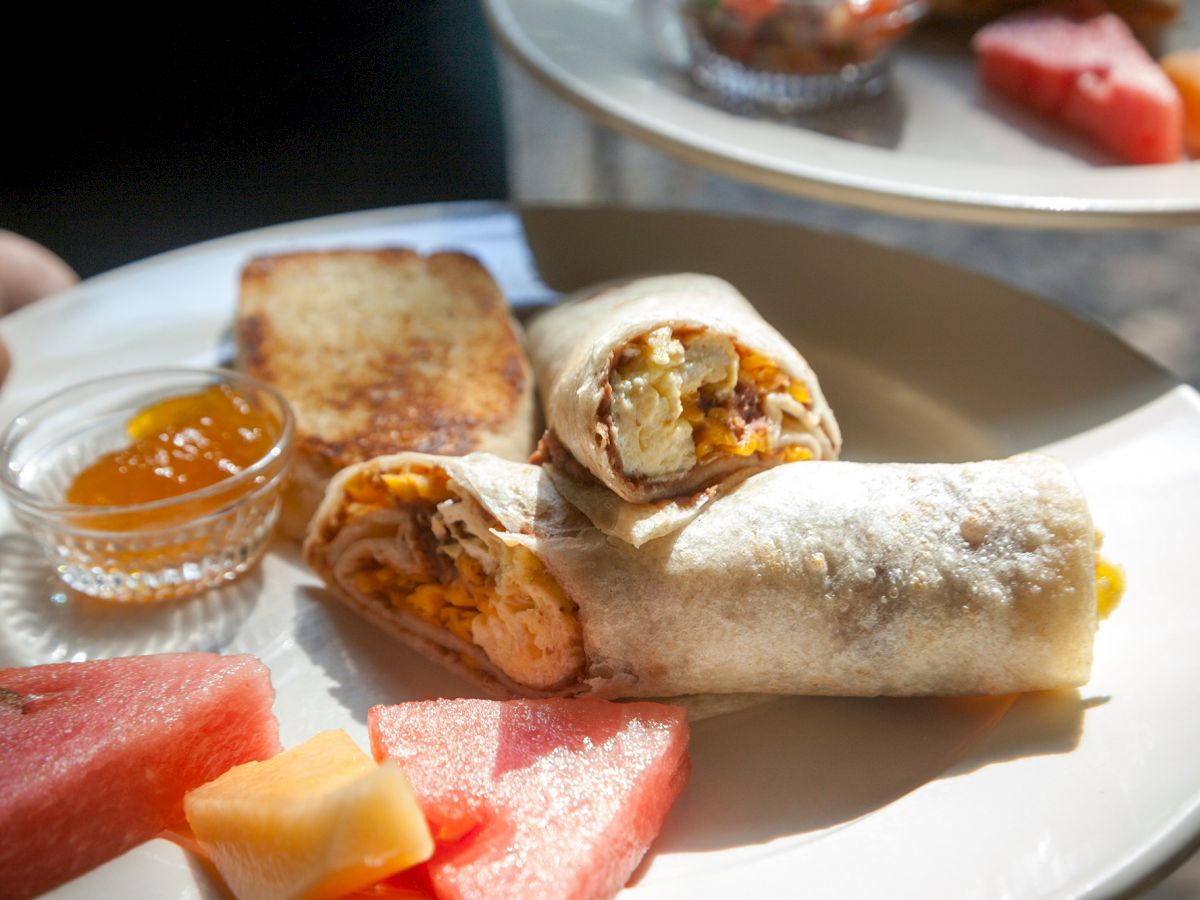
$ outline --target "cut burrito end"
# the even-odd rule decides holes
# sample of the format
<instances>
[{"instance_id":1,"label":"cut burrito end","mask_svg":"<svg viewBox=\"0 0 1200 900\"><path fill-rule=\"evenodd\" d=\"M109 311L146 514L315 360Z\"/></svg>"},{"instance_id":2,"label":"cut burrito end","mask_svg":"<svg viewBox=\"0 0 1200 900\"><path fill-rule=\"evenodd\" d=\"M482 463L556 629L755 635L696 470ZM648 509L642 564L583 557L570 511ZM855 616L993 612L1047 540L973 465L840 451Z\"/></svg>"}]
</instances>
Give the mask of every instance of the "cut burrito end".
<instances>
[{"instance_id":1,"label":"cut burrito end","mask_svg":"<svg viewBox=\"0 0 1200 900\"><path fill-rule=\"evenodd\" d=\"M496 680L504 692L525 694L558 690L579 680L584 661L580 626L575 607L518 535L512 535L441 467L423 462L412 462L388 469L369 462L346 471L332 490L337 507L322 506L305 549L306 558L336 591L359 610L387 618L424 648L431 641L485 681ZM350 540L356 545L352 553L339 552Z\"/></svg>"},{"instance_id":2,"label":"cut burrito end","mask_svg":"<svg viewBox=\"0 0 1200 900\"><path fill-rule=\"evenodd\" d=\"M609 378L607 418L601 409L601 426L609 430L608 450L615 470L634 481L654 482L675 480L698 468L723 468L732 459L754 457L764 463L835 458L839 449L836 428L828 421L814 380L787 374L777 362L724 334L695 328L663 326L631 339L615 353Z\"/></svg>"},{"instance_id":3,"label":"cut burrito end","mask_svg":"<svg viewBox=\"0 0 1200 900\"><path fill-rule=\"evenodd\" d=\"M685 273L606 284L582 291L538 316L529 327L531 359L542 395L547 428L582 468L626 503L645 504L692 495L740 471L754 472L787 461L836 459L841 447L840 429L810 365L791 343L768 323L730 283L713 276Z\"/></svg>"}]
</instances>

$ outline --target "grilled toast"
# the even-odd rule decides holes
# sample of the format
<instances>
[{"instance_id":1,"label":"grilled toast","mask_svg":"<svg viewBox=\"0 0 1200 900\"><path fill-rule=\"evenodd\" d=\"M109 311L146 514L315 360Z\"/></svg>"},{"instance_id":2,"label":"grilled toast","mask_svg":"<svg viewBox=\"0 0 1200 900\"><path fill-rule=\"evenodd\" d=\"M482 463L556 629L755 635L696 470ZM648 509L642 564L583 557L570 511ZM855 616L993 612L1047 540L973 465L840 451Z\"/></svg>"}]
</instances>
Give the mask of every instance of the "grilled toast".
<instances>
[{"instance_id":1,"label":"grilled toast","mask_svg":"<svg viewBox=\"0 0 1200 900\"><path fill-rule=\"evenodd\" d=\"M276 386L290 400L297 421L297 458L278 527L285 535L300 540L332 474L352 463L405 449L454 456L482 449L521 461L531 452L535 426L532 378L519 333L499 287L479 261L461 253L437 253L427 256L402 248L289 253L253 259L242 270L236 328L239 368Z\"/></svg>"}]
</instances>

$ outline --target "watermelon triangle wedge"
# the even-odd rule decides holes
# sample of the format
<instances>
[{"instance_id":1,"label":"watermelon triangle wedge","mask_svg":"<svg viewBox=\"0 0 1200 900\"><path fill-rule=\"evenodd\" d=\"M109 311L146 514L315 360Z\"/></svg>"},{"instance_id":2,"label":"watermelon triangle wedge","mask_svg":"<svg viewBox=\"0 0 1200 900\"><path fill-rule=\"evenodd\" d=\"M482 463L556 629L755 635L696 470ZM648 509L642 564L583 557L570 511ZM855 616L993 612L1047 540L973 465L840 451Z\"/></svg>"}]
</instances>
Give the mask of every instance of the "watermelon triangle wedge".
<instances>
[{"instance_id":1,"label":"watermelon triangle wedge","mask_svg":"<svg viewBox=\"0 0 1200 900\"><path fill-rule=\"evenodd\" d=\"M428 865L428 877L438 898L518 897L523 898L610 898L625 885L660 829L691 768L687 750L689 732L684 710L664 704L552 699L502 701L444 700L375 707L368 714L372 749L377 760L393 759L405 770L439 844Z\"/></svg>"},{"instance_id":2,"label":"watermelon triangle wedge","mask_svg":"<svg viewBox=\"0 0 1200 900\"><path fill-rule=\"evenodd\" d=\"M278 724L271 709L274 697L268 669L253 656L221 656L205 653L178 653L0 670L0 896L18 898L38 895L113 858L183 819L183 795L239 763L268 758L280 750Z\"/></svg>"},{"instance_id":3,"label":"watermelon triangle wedge","mask_svg":"<svg viewBox=\"0 0 1200 900\"><path fill-rule=\"evenodd\" d=\"M1181 157L1183 146L1183 103L1175 87L1122 20L1111 13L1094 14L1094 5L1084 2L1017 12L984 26L973 39L981 79L988 87L1088 135L1131 163L1172 163Z\"/></svg>"}]
</instances>

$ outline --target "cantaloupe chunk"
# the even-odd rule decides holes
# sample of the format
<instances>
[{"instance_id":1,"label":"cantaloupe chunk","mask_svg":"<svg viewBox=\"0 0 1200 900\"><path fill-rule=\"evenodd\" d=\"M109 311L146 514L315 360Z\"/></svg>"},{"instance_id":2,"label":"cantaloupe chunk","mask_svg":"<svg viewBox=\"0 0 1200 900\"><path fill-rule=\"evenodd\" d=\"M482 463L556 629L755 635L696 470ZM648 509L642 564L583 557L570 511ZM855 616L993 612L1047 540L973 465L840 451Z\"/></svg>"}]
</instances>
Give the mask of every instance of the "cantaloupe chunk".
<instances>
[{"instance_id":1,"label":"cantaloupe chunk","mask_svg":"<svg viewBox=\"0 0 1200 900\"><path fill-rule=\"evenodd\" d=\"M1186 147L1191 156L1200 157L1200 50L1185 50L1168 54L1160 62L1163 69L1181 95L1184 106L1184 138Z\"/></svg>"},{"instance_id":2,"label":"cantaloupe chunk","mask_svg":"<svg viewBox=\"0 0 1200 900\"><path fill-rule=\"evenodd\" d=\"M393 763L378 765L342 731L322 732L301 745L265 761L238 766L185 796L185 812L195 837L240 900L340 897L430 858L434 847L429 828L403 772Z\"/></svg>"}]
</instances>

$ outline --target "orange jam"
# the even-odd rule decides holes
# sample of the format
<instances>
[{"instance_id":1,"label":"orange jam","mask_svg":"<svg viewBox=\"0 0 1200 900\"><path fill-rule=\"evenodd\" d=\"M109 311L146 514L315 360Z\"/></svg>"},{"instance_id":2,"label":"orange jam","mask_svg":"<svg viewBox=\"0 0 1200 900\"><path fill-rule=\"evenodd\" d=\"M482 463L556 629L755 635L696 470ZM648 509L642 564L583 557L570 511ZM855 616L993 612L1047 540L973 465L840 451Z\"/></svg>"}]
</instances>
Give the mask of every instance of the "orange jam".
<instances>
[{"instance_id":1,"label":"orange jam","mask_svg":"<svg viewBox=\"0 0 1200 900\"><path fill-rule=\"evenodd\" d=\"M141 504L180 496L230 479L266 455L281 435L282 423L256 399L242 395L228 385L218 384L197 393L167 398L137 412L126 427L132 442L128 447L104 455L78 474L66 492L65 501L76 505L97 506Z\"/></svg>"}]
</instances>

